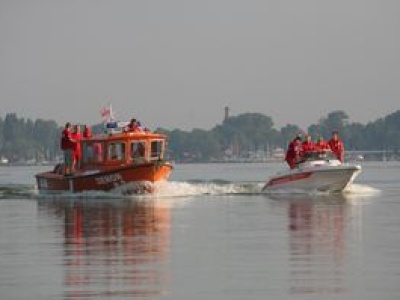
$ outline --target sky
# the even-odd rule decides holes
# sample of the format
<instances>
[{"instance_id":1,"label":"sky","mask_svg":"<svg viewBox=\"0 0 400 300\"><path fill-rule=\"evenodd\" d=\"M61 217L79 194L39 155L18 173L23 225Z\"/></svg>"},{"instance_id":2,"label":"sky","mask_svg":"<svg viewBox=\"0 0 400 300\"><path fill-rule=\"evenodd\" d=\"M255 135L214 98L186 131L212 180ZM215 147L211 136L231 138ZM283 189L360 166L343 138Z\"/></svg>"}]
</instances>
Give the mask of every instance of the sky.
<instances>
[{"instance_id":1,"label":"sky","mask_svg":"<svg viewBox=\"0 0 400 300\"><path fill-rule=\"evenodd\" d=\"M147 127L190 130L194 128L210 129L223 120L225 106L229 107L232 116L248 112L262 113L272 118L277 129L289 123L305 128L334 110L344 110L352 122L368 123L400 109L400 1L394 0L361 1L349 0L196 0L63 0L0 0L0 118L12 112L21 117L35 119L53 119L61 125L66 122L94 124L100 122L100 109L111 102L117 119L126 121L135 116Z\"/></svg>"}]
</instances>

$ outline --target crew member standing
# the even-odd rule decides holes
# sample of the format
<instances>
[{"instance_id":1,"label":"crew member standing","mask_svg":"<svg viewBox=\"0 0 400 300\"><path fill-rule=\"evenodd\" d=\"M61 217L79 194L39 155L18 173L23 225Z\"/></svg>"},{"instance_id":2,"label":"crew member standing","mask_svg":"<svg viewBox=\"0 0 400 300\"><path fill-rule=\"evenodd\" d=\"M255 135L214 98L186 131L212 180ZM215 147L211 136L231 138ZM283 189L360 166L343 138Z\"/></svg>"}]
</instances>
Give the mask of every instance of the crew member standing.
<instances>
[{"instance_id":1,"label":"crew member standing","mask_svg":"<svg viewBox=\"0 0 400 300\"><path fill-rule=\"evenodd\" d=\"M71 174L73 170L74 148L75 141L72 137L71 126L70 122L67 122L64 129L62 133L61 142L61 148L64 152L65 175L69 175Z\"/></svg>"},{"instance_id":2,"label":"crew member standing","mask_svg":"<svg viewBox=\"0 0 400 300\"><path fill-rule=\"evenodd\" d=\"M73 149L73 168L71 169L75 170L79 168L82 155L81 152L81 146L80 142L82 139L82 135L80 131L80 126L75 124L73 133L71 135L73 140L75 140L74 146Z\"/></svg>"},{"instance_id":3,"label":"crew member standing","mask_svg":"<svg viewBox=\"0 0 400 300\"><path fill-rule=\"evenodd\" d=\"M331 139L328 142L328 144L333 152L340 161L343 162L344 160L344 147L343 143L339 137L338 132L339 131L334 131L333 130Z\"/></svg>"},{"instance_id":4,"label":"crew member standing","mask_svg":"<svg viewBox=\"0 0 400 300\"><path fill-rule=\"evenodd\" d=\"M90 126L86 125L84 127L83 137L86 138L92 138L92 132Z\"/></svg>"},{"instance_id":5,"label":"crew member standing","mask_svg":"<svg viewBox=\"0 0 400 300\"><path fill-rule=\"evenodd\" d=\"M290 143L287 150L285 159L291 169L295 168L296 164L298 161L300 156L301 150L301 140L300 136L296 136L296 138L290 142Z\"/></svg>"},{"instance_id":6,"label":"crew member standing","mask_svg":"<svg viewBox=\"0 0 400 300\"><path fill-rule=\"evenodd\" d=\"M131 119L130 123L129 123L125 129L125 132L140 132L142 131L140 125L140 123L135 119Z\"/></svg>"}]
</instances>

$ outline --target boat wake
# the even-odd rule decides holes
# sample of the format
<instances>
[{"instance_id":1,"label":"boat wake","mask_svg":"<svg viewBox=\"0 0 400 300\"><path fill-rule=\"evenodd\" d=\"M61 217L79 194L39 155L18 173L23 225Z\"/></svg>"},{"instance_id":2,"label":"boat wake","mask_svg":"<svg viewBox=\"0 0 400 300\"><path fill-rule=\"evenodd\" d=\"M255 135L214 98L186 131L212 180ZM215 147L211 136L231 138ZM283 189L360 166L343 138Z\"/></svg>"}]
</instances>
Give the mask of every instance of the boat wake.
<instances>
[{"instance_id":1,"label":"boat wake","mask_svg":"<svg viewBox=\"0 0 400 300\"><path fill-rule=\"evenodd\" d=\"M259 194L261 191L262 183L252 183L248 182L244 183L236 182L226 182L218 180L213 182L165 182L157 183L155 187L155 194L159 196L165 196L169 197L184 196L209 195L220 195L243 194Z\"/></svg>"},{"instance_id":2,"label":"boat wake","mask_svg":"<svg viewBox=\"0 0 400 300\"><path fill-rule=\"evenodd\" d=\"M306 195L320 196L330 194L326 192L307 192L300 190L275 190L267 193L262 192L263 182L233 182L218 180L212 181L198 181L194 182L178 181L158 182L153 185L153 194L145 193L135 194L129 193L130 189L128 186L124 188L120 187L112 191L105 192L103 191L85 191L80 193L60 192L47 194L39 192L36 187L24 185L0 186L0 199L43 199L48 198L55 199L112 199L116 198L129 199L155 199L189 197L205 195L219 196L228 195L258 195L262 194L273 195ZM347 196L366 196L379 194L381 191L367 185L353 184L341 193Z\"/></svg>"},{"instance_id":3,"label":"boat wake","mask_svg":"<svg viewBox=\"0 0 400 300\"><path fill-rule=\"evenodd\" d=\"M353 195L358 195L369 196L376 195L382 192L380 190L367 185L357 184L352 183L347 189L343 191L344 194Z\"/></svg>"},{"instance_id":4,"label":"boat wake","mask_svg":"<svg viewBox=\"0 0 400 300\"><path fill-rule=\"evenodd\" d=\"M373 196L378 194L382 191L367 185L357 184L351 183L346 189L341 192L319 191L315 190L315 191L304 190L300 189L280 189L282 190L277 189L272 191L264 191L265 194L270 195L301 195L318 196L322 196L336 194L340 194L347 197L369 196Z\"/></svg>"},{"instance_id":5,"label":"boat wake","mask_svg":"<svg viewBox=\"0 0 400 300\"><path fill-rule=\"evenodd\" d=\"M78 193L63 192L51 193L46 193L35 191L36 196L40 198L61 198L84 199L110 199L114 198L133 199L152 199L175 198L190 197L204 195L256 195L261 193L262 183L254 182L231 182L219 180L208 182L203 181L189 182L180 182L176 181L158 182L153 184L147 188L153 192L151 193L142 192L138 193L135 193L136 186L128 184L124 186L120 186L110 191L85 191Z\"/></svg>"},{"instance_id":6,"label":"boat wake","mask_svg":"<svg viewBox=\"0 0 400 300\"><path fill-rule=\"evenodd\" d=\"M0 184L0 199L20 199L33 198L36 193L35 188L34 186L24 185L13 185L1 186Z\"/></svg>"}]
</instances>

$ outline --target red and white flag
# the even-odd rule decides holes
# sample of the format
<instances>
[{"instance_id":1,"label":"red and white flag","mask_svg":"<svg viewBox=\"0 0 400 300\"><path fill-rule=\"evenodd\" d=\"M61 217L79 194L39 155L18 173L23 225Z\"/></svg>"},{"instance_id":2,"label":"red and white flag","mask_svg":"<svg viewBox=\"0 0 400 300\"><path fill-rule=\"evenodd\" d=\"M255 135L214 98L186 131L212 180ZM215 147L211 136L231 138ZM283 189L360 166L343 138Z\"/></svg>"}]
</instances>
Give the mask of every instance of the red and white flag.
<instances>
[{"instance_id":1,"label":"red and white flag","mask_svg":"<svg viewBox=\"0 0 400 300\"><path fill-rule=\"evenodd\" d=\"M107 122L113 119L112 108L110 103L108 106L109 107L103 107L100 111L101 118L103 122Z\"/></svg>"}]
</instances>

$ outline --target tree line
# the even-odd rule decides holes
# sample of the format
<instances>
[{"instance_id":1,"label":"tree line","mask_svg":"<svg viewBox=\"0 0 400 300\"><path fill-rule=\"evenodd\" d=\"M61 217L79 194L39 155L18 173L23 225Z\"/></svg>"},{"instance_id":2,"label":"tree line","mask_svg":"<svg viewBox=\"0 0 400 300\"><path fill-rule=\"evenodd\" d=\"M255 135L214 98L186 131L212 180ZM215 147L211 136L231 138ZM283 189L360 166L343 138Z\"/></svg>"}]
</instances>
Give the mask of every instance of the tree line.
<instances>
[{"instance_id":1,"label":"tree line","mask_svg":"<svg viewBox=\"0 0 400 300\"><path fill-rule=\"evenodd\" d=\"M275 128L271 117L258 113L245 113L236 116L232 116L209 130L195 129L188 131L177 129L171 130L160 128L156 130L169 136L169 158L178 161L191 161L206 162L221 159L225 156L234 155L245 155L250 152L263 151L270 151L278 147L286 149L288 142L304 130L293 124L288 124L279 129ZM11 162L27 161L31 160L40 161L54 161L61 155L60 144L60 137L63 127L58 125L55 121L38 119L34 121L18 117L15 113L8 113L4 119L0 118L0 157L6 158ZM400 147L400 110L372 122L365 124L350 122L349 117L343 110L334 111L323 117L315 124L311 124L306 130L315 139L322 135L327 140L333 130L338 130L347 150L388 150L394 153L399 157ZM98 124L93 127L95 133L101 131L102 125Z\"/></svg>"},{"instance_id":2,"label":"tree line","mask_svg":"<svg viewBox=\"0 0 400 300\"><path fill-rule=\"evenodd\" d=\"M59 145L59 138L61 131L61 129L55 121L38 119L35 122L30 119L18 118L15 113L8 113L4 119L0 118L0 156L9 160L9 162L24 162L32 160L39 161L53 161L60 154Z\"/></svg>"},{"instance_id":3,"label":"tree line","mask_svg":"<svg viewBox=\"0 0 400 300\"><path fill-rule=\"evenodd\" d=\"M195 129L191 131L184 131L177 129L171 131L164 129L158 129L169 136L170 150L170 157L178 161L201 161L220 160L223 156L235 154L238 156L259 150L264 151L271 151L277 147L286 149L288 144L296 135L305 133L298 125L288 124L278 130L274 126L272 118L259 113L245 113L230 117L222 123L209 130ZM321 136L328 140L333 130L338 130L347 150L371 150L390 151L398 157L400 156L400 110L367 124L363 124L355 122L350 122L349 117L343 110L334 111L323 117L315 124L311 124L306 130L315 140Z\"/></svg>"}]
</instances>

